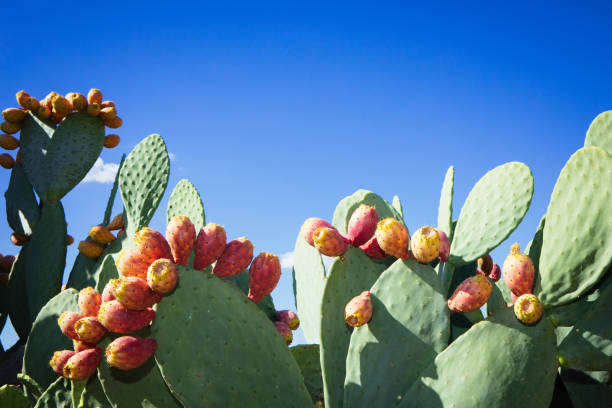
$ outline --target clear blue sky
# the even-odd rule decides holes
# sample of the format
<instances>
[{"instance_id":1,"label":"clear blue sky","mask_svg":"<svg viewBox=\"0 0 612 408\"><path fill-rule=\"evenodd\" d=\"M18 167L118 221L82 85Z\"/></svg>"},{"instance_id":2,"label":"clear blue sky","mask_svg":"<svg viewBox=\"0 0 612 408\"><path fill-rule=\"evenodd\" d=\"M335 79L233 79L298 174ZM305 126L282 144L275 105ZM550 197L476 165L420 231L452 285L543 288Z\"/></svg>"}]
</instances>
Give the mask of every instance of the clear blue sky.
<instances>
[{"instance_id":1,"label":"clear blue sky","mask_svg":"<svg viewBox=\"0 0 612 408\"><path fill-rule=\"evenodd\" d=\"M62 93L100 88L107 99L114 100L124 121L119 148L102 152L104 163L115 163L143 137L160 132L173 156L170 189L183 177L192 180L204 198L207 220L225 225L230 238L245 235L255 243L255 251L291 252L302 220L312 215L330 219L338 200L360 188L371 189L390 201L394 194L400 195L409 229L436 222L440 188L447 166L455 165L455 216L473 185L487 170L509 161L525 161L535 176L535 194L530 210L518 230L492 254L500 264L513 241L526 245L547 205L555 180L568 157L583 144L586 127L599 112L612 109L612 34L609 1L575 5L510 5L506 2L423 7L349 2L339 5L320 4L301 7L285 3L227 6L175 3L159 8L150 4L82 2L75 9L62 2L41 2L5 5L0 42L0 107L15 106L14 94L21 88L40 98L52 90ZM82 183L64 199L69 231L77 240L101 220L110 184ZM286 269L274 295L278 308L293 308L290 269ZM15 254L6 220L0 220L0 253ZM164 230L167 194L151 226ZM6 329L1 338L7 348L15 337ZM9 171L0 171L0 186L8 186ZM69 267L77 248L69 248Z\"/></svg>"}]
</instances>

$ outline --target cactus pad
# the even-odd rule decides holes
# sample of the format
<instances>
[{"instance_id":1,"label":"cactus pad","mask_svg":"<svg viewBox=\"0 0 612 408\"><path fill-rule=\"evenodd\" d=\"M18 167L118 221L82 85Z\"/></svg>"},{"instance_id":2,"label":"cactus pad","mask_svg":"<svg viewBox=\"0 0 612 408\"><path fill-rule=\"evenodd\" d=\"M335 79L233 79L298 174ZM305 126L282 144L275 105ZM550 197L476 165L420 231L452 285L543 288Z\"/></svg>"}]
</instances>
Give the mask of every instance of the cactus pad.
<instances>
[{"instance_id":1,"label":"cactus pad","mask_svg":"<svg viewBox=\"0 0 612 408\"><path fill-rule=\"evenodd\" d=\"M34 408L44 408L48 407L61 408L73 408L71 389L70 381L62 377L59 377L48 387L38 400Z\"/></svg>"},{"instance_id":2,"label":"cactus pad","mask_svg":"<svg viewBox=\"0 0 612 408\"><path fill-rule=\"evenodd\" d=\"M115 199L118 188L119 179L119 175L122 167L125 160L126 155L123 154L120 161L118 170L113 183L105 211L103 218L102 225L108 225L111 220L113 206L114 206Z\"/></svg>"},{"instance_id":3,"label":"cactus pad","mask_svg":"<svg viewBox=\"0 0 612 408\"><path fill-rule=\"evenodd\" d=\"M7 191L5 192L7 219L9 226L16 232L20 234L31 235L32 232L39 218L40 214L39 206L33 191L32 186L26 177L22 167L14 164L11 174L9 185Z\"/></svg>"},{"instance_id":4,"label":"cactus pad","mask_svg":"<svg viewBox=\"0 0 612 408\"><path fill-rule=\"evenodd\" d=\"M189 181L185 179L181 179L176 185L168 201L168 207L166 212L168 224L173 216L178 215L187 216L194 225L196 233L196 235L205 224L205 213L201 197L193 184Z\"/></svg>"},{"instance_id":5,"label":"cactus pad","mask_svg":"<svg viewBox=\"0 0 612 408\"><path fill-rule=\"evenodd\" d=\"M612 155L612 110L600 113L593 121L590 125L587 132L585 142L585 146L598 146Z\"/></svg>"},{"instance_id":6,"label":"cactus pad","mask_svg":"<svg viewBox=\"0 0 612 408\"><path fill-rule=\"evenodd\" d=\"M8 312L13 326L20 339L27 339L29 333L31 328L31 325L34 320L29 310L27 299L26 282L26 271L27 245L21 249L14 262L9 276L8 295Z\"/></svg>"},{"instance_id":7,"label":"cactus pad","mask_svg":"<svg viewBox=\"0 0 612 408\"><path fill-rule=\"evenodd\" d=\"M454 184L454 167L450 166L447 171L444 180L441 191L438 213L437 228L445 232L450 240L452 241L453 232L452 223L452 215L453 205L452 207Z\"/></svg>"},{"instance_id":8,"label":"cactus pad","mask_svg":"<svg viewBox=\"0 0 612 408\"><path fill-rule=\"evenodd\" d=\"M379 196L367 190L358 190L353 194L341 200L334 212L332 224L342 233L346 233L350 217L355 209L356 209L362 204L363 204L375 207L378 215L379 220L389 217L391 217L403 222L402 216L400 214L395 208L385 201Z\"/></svg>"},{"instance_id":9,"label":"cactus pad","mask_svg":"<svg viewBox=\"0 0 612 408\"><path fill-rule=\"evenodd\" d=\"M314 404L319 401L323 401L323 386L320 362L319 346L315 344L316 345L301 345L290 348L291 352L299 367L304 378L304 382L309 392Z\"/></svg>"},{"instance_id":10,"label":"cactus pad","mask_svg":"<svg viewBox=\"0 0 612 408\"><path fill-rule=\"evenodd\" d=\"M393 198L392 202L392 206L403 219L403 210L402 205L400 199L396 194Z\"/></svg>"},{"instance_id":11,"label":"cactus pad","mask_svg":"<svg viewBox=\"0 0 612 408\"><path fill-rule=\"evenodd\" d=\"M4 407L17 408L30 408L31 405L27 397L19 386L5 384L0 387L0 406Z\"/></svg>"},{"instance_id":12,"label":"cactus pad","mask_svg":"<svg viewBox=\"0 0 612 408\"><path fill-rule=\"evenodd\" d=\"M241 273L232 277L223 279L234 283L246 296L249 292L249 272L250 271L246 270ZM267 315L270 320L275 321L275 314L276 310L271 295L267 295L261 300L255 304Z\"/></svg>"}]
</instances>

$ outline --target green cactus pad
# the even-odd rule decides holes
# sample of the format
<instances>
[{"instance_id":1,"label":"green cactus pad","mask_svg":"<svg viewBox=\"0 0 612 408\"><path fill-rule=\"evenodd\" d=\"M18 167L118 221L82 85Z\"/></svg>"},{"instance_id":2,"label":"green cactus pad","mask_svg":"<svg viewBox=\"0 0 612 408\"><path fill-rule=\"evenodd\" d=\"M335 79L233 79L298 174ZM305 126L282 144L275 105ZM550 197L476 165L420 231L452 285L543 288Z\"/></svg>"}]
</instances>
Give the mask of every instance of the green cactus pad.
<instances>
[{"instance_id":1,"label":"green cactus pad","mask_svg":"<svg viewBox=\"0 0 612 408\"><path fill-rule=\"evenodd\" d=\"M45 391L38 400L34 408L73 408L72 402L72 398L70 381L62 377L58 377Z\"/></svg>"},{"instance_id":2,"label":"green cactus pad","mask_svg":"<svg viewBox=\"0 0 612 408\"><path fill-rule=\"evenodd\" d=\"M492 285L492 290L488 300L485 306L485 315L487 318L493 316L499 312L508 308L507 303L500 288L497 284Z\"/></svg>"},{"instance_id":3,"label":"green cactus pad","mask_svg":"<svg viewBox=\"0 0 612 408\"><path fill-rule=\"evenodd\" d=\"M0 387L0 406L4 407L17 408L30 408L31 406L29 401L27 397L19 386L5 384Z\"/></svg>"},{"instance_id":4,"label":"green cactus pad","mask_svg":"<svg viewBox=\"0 0 612 408\"><path fill-rule=\"evenodd\" d=\"M397 395L402 395L418 377L421 370L433 361L437 353L442 351L447 345L449 336L449 312L440 282L431 266L418 264L412 260L397 260L378 279L370 290L373 307L373 314L369 324L353 329L346 361L346 376L344 386L344 406L353 407L391 407L397 402Z\"/></svg>"},{"instance_id":5,"label":"green cactus pad","mask_svg":"<svg viewBox=\"0 0 612 408\"><path fill-rule=\"evenodd\" d=\"M537 408L548 407L552 397L557 368L556 342L553 327L547 319L541 319L536 326L525 326L517 320L512 309L508 308L490 319L477 324L448 347L422 372L420 377L403 397L398 407L488 407L504 408L508 407Z\"/></svg>"},{"instance_id":6,"label":"green cactus pad","mask_svg":"<svg viewBox=\"0 0 612 408\"><path fill-rule=\"evenodd\" d=\"M458 286L465 280L470 277L475 275L477 270L477 263L478 262L474 261L467 264L465 264L459 267L455 267L452 276L451 283L447 292L447 298L450 298Z\"/></svg>"},{"instance_id":7,"label":"green cactus pad","mask_svg":"<svg viewBox=\"0 0 612 408\"><path fill-rule=\"evenodd\" d=\"M454 184L454 167L450 166L447 171L444 180L441 191L438 213L437 228L445 232L450 240L452 240L453 233L452 222L453 224L452 215L453 205L452 207Z\"/></svg>"},{"instance_id":8,"label":"green cactus pad","mask_svg":"<svg viewBox=\"0 0 612 408\"><path fill-rule=\"evenodd\" d=\"M590 125L587 132L585 142L585 146L597 146L603 149L612 155L612 110L600 113L593 121Z\"/></svg>"},{"instance_id":9,"label":"green cactus pad","mask_svg":"<svg viewBox=\"0 0 612 408\"><path fill-rule=\"evenodd\" d=\"M119 176L122 167L125 160L126 155L123 154L120 161L119 166L109 197L103 218L102 225L107 226L111 220L112 211L114 204L117 191L118 190Z\"/></svg>"},{"instance_id":10,"label":"green cactus pad","mask_svg":"<svg viewBox=\"0 0 612 408\"><path fill-rule=\"evenodd\" d=\"M21 249L14 262L9 276L8 295L8 312L13 326L20 339L24 340L27 339L33 320L30 313L27 300L26 281L26 271L27 245Z\"/></svg>"},{"instance_id":11,"label":"green cactus pad","mask_svg":"<svg viewBox=\"0 0 612 408\"><path fill-rule=\"evenodd\" d=\"M42 388L46 389L56 380L58 376L50 367L48 363L51 359L55 351L67 349L72 351L73 347L72 340L63 335L58 325L57 319L65 311L81 312L78 305L78 292L73 289L66 289L55 296L42 308L33 325L25 347L23 368L25 373L35 380Z\"/></svg>"},{"instance_id":12,"label":"green cactus pad","mask_svg":"<svg viewBox=\"0 0 612 408\"><path fill-rule=\"evenodd\" d=\"M79 408L108 408L112 407L105 394L101 384L97 375L91 377L87 383L85 388L82 394L81 399L79 404Z\"/></svg>"},{"instance_id":13,"label":"green cactus pad","mask_svg":"<svg viewBox=\"0 0 612 408\"><path fill-rule=\"evenodd\" d=\"M454 272L455 267L451 263L447 262L440 262L435 269L441 283L441 286L445 293L449 293L448 292L452 283Z\"/></svg>"},{"instance_id":14,"label":"green cactus pad","mask_svg":"<svg viewBox=\"0 0 612 408\"><path fill-rule=\"evenodd\" d=\"M40 216L40 212L38 204L31 185L26 176L21 165L15 164L12 169L11 176L8 188L5 194L7 219L8 223L12 230L20 234L31 235Z\"/></svg>"},{"instance_id":15,"label":"green cactus pad","mask_svg":"<svg viewBox=\"0 0 612 408\"><path fill-rule=\"evenodd\" d=\"M125 214L127 219L128 235L131 236L141 228L149 223L157 208L167 186L170 168L168 155L164 141L159 135L153 134L141 141L126 158L119 174L119 186L125 209Z\"/></svg>"},{"instance_id":16,"label":"green cactus pad","mask_svg":"<svg viewBox=\"0 0 612 408\"><path fill-rule=\"evenodd\" d=\"M535 277L534 275L533 293L539 293L540 285L539 263L543 240L543 235L546 217L545 214L541 219L535 234L532 240L528 244L525 249L525 253L529 256L532 261L534 265Z\"/></svg>"},{"instance_id":17,"label":"green cactus pad","mask_svg":"<svg viewBox=\"0 0 612 408\"><path fill-rule=\"evenodd\" d=\"M518 162L511 162L497 167L486 174L478 181L469 194L461 210L453 236L449 261L456 265L462 265L475 260L494 249L512 233L522 220L530 205L534 189L533 177L530 170L525 164Z\"/></svg>"},{"instance_id":18,"label":"green cactus pad","mask_svg":"<svg viewBox=\"0 0 612 408\"><path fill-rule=\"evenodd\" d=\"M34 401L38 399L44 391L38 382L28 375L24 373L18 373L17 378L22 384L25 390L27 395Z\"/></svg>"},{"instance_id":19,"label":"green cactus pad","mask_svg":"<svg viewBox=\"0 0 612 408\"><path fill-rule=\"evenodd\" d=\"M71 394L72 398L73 408L77 408L80 404L79 404L87 383L87 380L77 381L72 380L71 383Z\"/></svg>"},{"instance_id":20,"label":"green cactus pad","mask_svg":"<svg viewBox=\"0 0 612 408\"><path fill-rule=\"evenodd\" d=\"M605 371L612 370L612 326L610 322L610 312L612 308L612 279L608 279L606 286L601 288L600 296L595 302L591 303L588 310L575 324L573 328L560 344L559 349L559 359L562 366L587 371Z\"/></svg>"},{"instance_id":21,"label":"green cactus pad","mask_svg":"<svg viewBox=\"0 0 612 408\"><path fill-rule=\"evenodd\" d=\"M350 196L348 196L341 200L334 212L332 224L342 233L346 233L350 217L355 209L359 208L359 205L364 204L375 207L379 219L383 219L388 217L392 217L403 222L403 219L400 213L395 208L385 201L379 196L369 191L360 189Z\"/></svg>"},{"instance_id":22,"label":"green cactus pad","mask_svg":"<svg viewBox=\"0 0 612 408\"><path fill-rule=\"evenodd\" d=\"M585 373L568 369L561 369L560 376L568 393L574 408L587 408L612 407L612 390L608 384L596 380Z\"/></svg>"},{"instance_id":23,"label":"green cactus pad","mask_svg":"<svg viewBox=\"0 0 612 408\"><path fill-rule=\"evenodd\" d=\"M294 290L297 313L300 319L300 325L308 343L315 344L319 344L320 340L321 305L325 281L325 268L321 254L304 240L300 233L298 233L294 250L293 273Z\"/></svg>"},{"instance_id":24,"label":"green cactus pad","mask_svg":"<svg viewBox=\"0 0 612 408\"><path fill-rule=\"evenodd\" d=\"M249 273L247 269L241 273L232 277L224 278L224 280L232 282L246 295L248 295L249 289ZM271 295L266 295L261 301L255 304L266 314L270 320L275 321L275 314L276 310Z\"/></svg>"},{"instance_id":25,"label":"green cactus pad","mask_svg":"<svg viewBox=\"0 0 612 408\"><path fill-rule=\"evenodd\" d=\"M95 288L98 292L102 293L104 287L110 280L115 278L119 278L119 274L115 264L115 260L111 254L109 254L104 257L102 264L98 269L98 273L96 275L96 279Z\"/></svg>"},{"instance_id":26,"label":"green cactus pad","mask_svg":"<svg viewBox=\"0 0 612 408\"><path fill-rule=\"evenodd\" d=\"M403 220L403 210L401 202L399 197L396 195L395 197L394 195L392 202L392 206L402 218Z\"/></svg>"},{"instance_id":27,"label":"green cactus pad","mask_svg":"<svg viewBox=\"0 0 612 408\"><path fill-rule=\"evenodd\" d=\"M47 158L46 154L51 143L51 139L55 131L54 125L41 120L34 114L29 112L22 124L22 128L20 134L20 153L24 171L33 187L40 198L45 197L48 190Z\"/></svg>"},{"instance_id":28,"label":"green cactus pad","mask_svg":"<svg viewBox=\"0 0 612 408\"><path fill-rule=\"evenodd\" d=\"M300 369L304 379L304 383L309 393L314 404L324 399L323 388L322 374L321 372L319 346L315 344L316 345L301 345L289 348Z\"/></svg>"},{"instance_id":29,"label":"green cactus pad","mask_svg":"<svg viewBox=\"0 0 612 408\"><path fill-rule=\"evenodd\" d=\"M346 305L352 298L369 289L376 281L381 273L386 269L386 265L372 262L364 252L351 246L344 256L344 261L338 258L332 264L325 285L320 312L321 316L321 327L320 331L321 341L321 363L323 375L326 407L342 407L346 366L346 359L352 330L344 321L344 310Z\"/></svg>"},{"instance_id":30,"label":"green cactus pad","mask_svg":"<svg viewBox=\"0 0 612 408\"><path fill-rule=\"evenodd\" d=\"M201 197L194 185L188 179L183 179L178 182L169 198L167 212L167 221L168 223L173 216L178 215L187 216L195 226L196 235L205 224L205 213Z\"/></svg>"},{"instance_id":31,"label":"green cactus pad","mask_svg":"<svg viewBox=\"0 0 612 408\"><path fill-rule=\"evenodd\" d=\"M572 302L586 292L600 280L612 260L612 206L610 202L612 195L612 157L599 147L585 147L573 154L561 172L553 191L546 215L546 223L544 227L544 238L540 258L540 290L538 295L545 306L554 306Z\"/></svg>"},{"instance_id":32,"label":"green cactus pad","mask_svg":"<svg viewBox=\"0 0 612 408\"><path fill-rule=\"evenodd\" d=\"M249 407L283 406L288 407L312 407L312 402L304 383L298 366L272 322L245 296L231 285L211 274L211 268L199 271L179 265L179 283L174 292L157 305L157 315L152 326L152 334L158 343L155 358L165 380L175 396L186 406L240 406L248 402ZM244 356L249 356L249 363L245 364ZM194 352L202 349L209 352Z\"/></svg>"}]
</instances>

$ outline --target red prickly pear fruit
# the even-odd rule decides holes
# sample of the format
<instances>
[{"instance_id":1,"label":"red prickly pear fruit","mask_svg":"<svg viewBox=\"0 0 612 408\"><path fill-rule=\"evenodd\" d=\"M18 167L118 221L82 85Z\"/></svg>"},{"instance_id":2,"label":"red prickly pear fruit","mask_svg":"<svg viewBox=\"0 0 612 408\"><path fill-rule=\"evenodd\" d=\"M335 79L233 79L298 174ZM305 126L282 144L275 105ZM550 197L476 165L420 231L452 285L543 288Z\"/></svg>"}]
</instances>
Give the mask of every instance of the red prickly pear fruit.
<instances>
[{"instance_id":1,"label":"red prickly pear fruit","mask_svg":"<svg viewBox=\"0 0 612 408\"><path fill-rule=\"evenodd\" d=\"M293 339L293 335L290 327L285 322L279 321L274 322L275 327L286 343L287 345L291 344Z\"/></svg>"},{"instance_id":2,"label":"red prickly pear fruit","mask_svg":"<svg viewBox=\"0 0 612 408\"><path fill-rule=\"evenodd\" d=\"M539 299L535 295L531 294L524 294L519 296L514 303L514 312L517 319L523 323L528 324L533 324L539 321L541 317L543 312L543 308L541 303Z\"/></svg>"},{"instance_id":3,"label":"red prickly pear fruit","mask_svg":"<svg viewBox=\"0 0 612 408\"><path fill-rule=\"evenodd\" d=\"M275 317L276 321L280 321L285 323L289 326L291 330L296 330L299 326L300 322L297 314L292 311L288 310L281 310L275 312Z\"/></svg>"},{"instance_id":4,"label":"red prickly pear fruit","mask_svg":"<svg viewBox=\"0 0 612 408\"><path fill-rule=\"evenodd\" d=\"M487 254L482 257L478 258L477 263L479 269L483 272L485 276L489 276L492 270L493 266L493 261L490 255L488 254Z\"/></svg>"},{"instance_id":5,"label":"red prickly pear fruit","mask_svg":"<svg viewBox=\"0 0 612 408\"><path fill-rule=\"evenodd\" d=\"M438 233L440 240L440 247L439 256L438 256L441 261L444 262L448 261L448 260L450 253L450 242L448 237L445 232L440 229L435 229Z\"/></svg>"},{"instance_id":6,"label":"red prickly pear fruit","mask_svg":"<svg viewBox=\"0 0 612 408\"><path fill-rule=\"evenodd\" d=\"M115 262L117 268L123 277L135 277L143 279L146 279L148 266L149 267L150 263L144 261L138 252L124 249L119 252Z\"/></svg>"},{"instance_id":7,"label":"red prickly pear fruit","mask_svg":"<svg viewBox=\"0 0 612 408\"><path fill-rule=\"evenodd\" d=\"M66 98L72 105L74 109L74 110L81 111L85 110L87 107L87 100L84 95L83 95L79 93L73 92L68 94L67 93Z\"/></svg>"},{"instance_id":8,"label":"red prickly pear fruit","mask_svg":"<svg viewBox=\"0 0 612 408\"><path fill-rule=\"evenodd\" d=\"M409 250L410 244L410 237L407 228L398 220L389 217L378 222L375 236L379 246L385 253L400 259L407 259L411 256Z\"/></svg>"},{"instance_id":9,"label":"red prickly pear fruit","mask_svg":"<svg viewBox=\"0 0 612 408\"><path fill-rule=\"evenodd\" d=\"M104 250L103 247L96 243L91 241L81 241L78 246L78 249L80 253L89 258L99 258Z\"/></svg>"},{"instance_id":10,"label":"red prickly pear fruit","mask_svg":"<svg viewBox=\"0 0 612 408\"><path fill-rule=\"evenodd\" d=\"M161 301L161 296L151 290L146 280L135 277L122 277L124 278L112 279L109 281L112 292L116 299L128 309L133 310L144 310Z\"/></svg>"},{"instance_id":11,"label":"red prickly pear fruit","mask_svg":"<svg viewBox=\"0 0 612 408\"><path fill-rule=\"evenodd\" d=\"M122 213L117 214L106 227L107 230L111 231L116 230L120 230L124 228L123 215Z\"/></svg>"},{"instance_id":12,"label":"red prickly pear fruit","mask_svg":"<svg viewBox=\"0 0 612 408\"><path fill-rule=\"evenodd\" d=\"M8 108L2 111L2 115L3 119L7 121L7 122L18 123L22 122L25 118L27 114L27 113L24 109L14 108Z\"/></svg>"},{"instance_id":13,"label":"red prickly pear fruit","mask_svg":"<svg viewBox=\"0 0 612 408\"><path fill-rule=\"evenodd\" d=\"M110 231L104 227L99 225L96 225L91 228L89 232L89 237L95 242L103 245L112 242L117 238L113 235Z\"/></svg>"},{"instance_id":14,"label":"red prickly pear fruit","mask_svg":"<svg viewBox=\"0 0 612 408\"><path fill-rule=\"evenodd\" d=\"M72 235L68 234L67 233L66 240L67 246L69 246L73 244L74 242L74 237Z\"/></svg>"},{"instance_id":15,"label":"red prickly pear fruit","mask_svg":"<svg viewBox=\"0 0 612 408\"><path fill-rule=\"evenodd\" d=\"M325 227L330 228L334 228L330 223L322 219L313 217L305 220L301 228L300 232L301 236L305 239L308 244L314 247L314 241L312 236L314 231L318 228Z\"/></svg>"},{"instance_id":16,"label":"red prickly pear fruit","mask_svg":"<svg viewBox=\"0 0 612 408\"><path fill-rule=\"evenodd\" d=\"M482 275L476 275L470 277L465 280L458 286L453 294L448 300L448 305L449 309L455 312L470 312L478 309L486 303L492 290L492 283L488 278Z\"/></svg>"},{"instance_id":17,"label":"red prickly pear fruit","mask_svg":"<svg viewBox=\"0 0 612 408\"><path fill-rule=\"evenodd\" d=\"M489 278L495 282L496 282L500 279L501 275L501 270L498 264L494 264L491 271L489 275Z\"/></svg>"},{"instance_id":18,"label":"red prickly pear fruit","mask_svg":"<svg viewBox=\"0 0 612 408\"><path fill-rule=\"evenodd\" d=\"M102 102L102 94L100 90L98 89L92 88L88 93L87 98L87 102L90 104L94 103L99 104L103 103Z\"/></svg>"},{"instance_id":19,"label":"red prickly pear fruit","mask_svg":"<svg viewBox=\"0 0 612 408\"><path fill-rule=\"evenodd\" d=\"M110 134L105 136L104 147L109 148L113 148L117 146L120 142L120 136L116 134Z\"/></svg>"},{"instance_id":20,"label":"red prickly pear fruit","mask_svg":"<svg viewBox=\"0 0 612 408\"><path fill-rule=\"evenodd\" d=\"M85 342L94 344L99 342L106 335L107 331L105 327L98 321L96 317L88 316L80 319L76 321L74 325L74 329L80 340Z\"/></svg>"},{"instance_id":21,"label":"red prickly pear fruit","mask_svg":"<svg viewBox=\"0 0 612 408\"><path fill-rule=\"evenodd\" d=\"M63 334L68 337L72 339L80 339L74 329L75 322L84 317L84 316L79 313L71 311L64 311L58 319L58 324Z\"/></svg>"},{"instance_id":22,"label":"red prickly pear fruit","mask_svg":"<svg viewBox=\"0 0 612 408\"><path fill-rule=\"evenodd\" d=\"M247 268L253 257L253 244L244 236L228 242L213 269L213 273L219 277L229 277L237 275Z\"/></svg>"},{"instance_id":23,"label":"red prickly pear fruit","mask_svg":"<svg viewBox=\"0 0 612 408\"><path fill-rule=\"evenodd\" d=\"M195 227L188 217L184 216L173 216L167 225L166 234L166 239L170 246L174 261L177 265L188 265L190 254L194 246L196 239Z\"/></svg>"},{"instance_id":24,"label":"red prickly pear fruit","mask_svg":"<svg viewBox=\"0 0 612 408\"><path fill-rule=\"evenodd\" d=\"M151 338L142 338L131 336L123 336L116 339L107 346L105 353L108 365L123 370L130 370L139 367L148 360L157 348L157 342Z\"/></svg>"},{"instance_id":25,"label":"red prickly pear fruit","mask_svg":"<svg viewBox=\"0 0 612 408\"><path fill-rule=\"evenodd\" d=\"M198 234L195 249L193 267L198 270L204 269L216 261L220 257L224 250L227 242L226 233L223 226L213 223L209 223L202 228Z\"/></svg>"},{"instance_id":26,"label":"red prickly pear fruit","mask_svg":"<svg viewBox=\"0 0 612 408\"><path fill-rule=\"evenodd\" d=\"M80 340L73 340L73 347L75 352L79 352L88 349L95 348L96 344L87 343L87 342Z\"/></svg>"},{"instance_id":27,"label":"red prickly pear fruit","mask_svg":"<svg viewBox=\"0 0 612 408\"><path fill-rule=\"evenodd\" d=\"M138 252L143 260L149 264L158 259L163 258L172 259L172 254L170 246L164 236L160 232L143 226L134 236L134 240Z\"/></svg>"},{"instance_id":28,"label":"red prickly pear fruit","mask_svg":"<svg viewBox=\"0 0 612 408\"><path fill-rule=\"evenodd\" d=\"M84 350L74 354L73 356L69 358L64 367L63 371L64 377L65 377L74 381L79 381L84 380L92 376L96 371L101 359L102 353L102 349L96 347L96 348Z\"/></svg>"},{"instance_id":29,"label":"red prickly pear fruit","mask_svg":"<svg viewBox=\"0 0 612 408\"><path fill-rule=\"evenodd\" d=\"M373 308L371 300L371 296L369 291L363 291L361 294L355 297L348 302L345 308L344 316L346 324L352 327L358 327L362 326L370 321L373 313Z\"/></svg>"},{"instance_id":30,"label":"red prickly pear fruit","mask_svg":"<svg viewBox=\"0 0 612 408\"><path fill-rule=\"evenodd\" d=\"M358 247L366 243L375 233L378 221L378 217L375 207L361 204L352 214L349 220L347 237L351 242L353 246Z\"/></svg>"},{"instance_id":31,"label":"red prickly pear fruit","mask_svg":"<svg viewBox=\"0 0 612 408\"><path fill-rule=\"evenodd\" d=\"M101 295L92 287L86 287L79 292L78 297L78 303L81 311L83 315L88 316L97 316L102 300Z\"/></svg>"},{"instance_id":32,"label":"red prickly pear fruit","mask_svg":"<svg viewBox=\"0 0 612 408\"><path fill-rule=\"evenodd\" d=\"M52 112L54 116L61 117L66 117L72 113L73 107L69 100L60 95L55 95L52 99Z\"/></svg>"},{"instance_id":33,"label":"red prickly pear fruit","mask_svg":"<svg viewBox=\"0 0 612 408\"><path fill-rule=\"evenodd\" d=\"M348 249L348 241L340 234L336 228L332 227L321 227L314 230L312 236L315 247L321 254L332 257L343 255Z\"/></svg>"},{"instance_id":34,"label":"red prickly pear fruit","mask_svg":"<svg viewBox=\"0 0 612 408\"><path fill-rule=\"evenodd\" d=\"M139 330L149 325L151 321L155 318L155 314L154 310L150 308L143 310L129 310L116 299L111 301L102 303L98 316L98 321L109 331L117 333L126 333Z\"/></svg>"},{"instance_id":35,"label":"red prickly pear fruit","mask_svg":"<svg viewBox=\"0 0 612 408\"><path fill-rule=\"evenodd\" d=\"M69 350L63 350L59 351L55 351L49 363L50 367L52 368L54 372L63 377L63 369L67 362L72 356L76 354L75 351Z\"/></svg>"},{"instance_id":36,"label":"red prickly pear fruit","mask_svg":"<svg viewBox=\"0 0 612 408\"><path fill-rule=\"evenodd\" d=\"M367 256L373 258L378 259L382 259L388 256L380 247L374 235L369 241L359 247L361 249L365 252Z\"/></svg>"},{"instance_id":37,"label":"red prickly pear fruit","mask_svg":"<svg viewBox=\"0 0 612 408\"><path fill-rule=\"evenodd\" d=\"M104 288L102 293L101 298L102 303L111 301L116 299L113 294L112 291L112 287L113 286L108 283L107 283Z\"/></svg>"},{"instance_id":38,"label":"red prickly pear fruit","mask_svg":"<svg viewBox=\"0 0 612 408\"><path fill-rule=\"evenodd\" d=\"M437 230L429 226L423 226L414 233L411 240L411 248L414 258L417 262L425 264L430 262L439 257L441 241Z\"/></svg>"},{"instance_id":39,"label":"red prickly pear fruit","mask_svg":"<svg viewBox=\"0 0 612 408\"><path fill-rule=\"evenodd\" d=\"M511 247L510 253L507 257L502 267L504 280L511 292L518 296L522 295L526 293L530 293L533 285L535 271L533 263L529 257L525 254L521 254L519 244L515 243Z\"/></svg>"},{"instance_id":40,"label":"red prickly pear fruit","mask_svg":"<svg viewBox=\"0 0 612 408\"><path fill-rule=\"evenodd\" d=\"M254 258L249 270L249 289L248 298L256 303L262 300L267 295L271 293L278 283L281 273L281 266L278 256L269 253L263 252Z\"/></svg>"},{"instance_id":41,"label":"red prickly pear fruit","mask_svg":"<svg viewBox=\"0 0 612 408\"><path fill-rule=\"evenodd\" d=\"M171 292L176 287L178 280L178 275L176 265L169 259L162 258L157 260L150 265L147 272L147 282L150 289L159 294L165 294Z\"/></svg>"},{"instance_id":42,"label":"red prickly pear fruit","mask_svg":"<svg viewBox=\"0 0 612 408\"><path fill-rule=\"evenodd\" d=\"M15 260L15 256L11 255L6 255L0 259L0 270L2 270L5 272L10 272L12 268L13 264Z\"/></svg>"}]
</instances>

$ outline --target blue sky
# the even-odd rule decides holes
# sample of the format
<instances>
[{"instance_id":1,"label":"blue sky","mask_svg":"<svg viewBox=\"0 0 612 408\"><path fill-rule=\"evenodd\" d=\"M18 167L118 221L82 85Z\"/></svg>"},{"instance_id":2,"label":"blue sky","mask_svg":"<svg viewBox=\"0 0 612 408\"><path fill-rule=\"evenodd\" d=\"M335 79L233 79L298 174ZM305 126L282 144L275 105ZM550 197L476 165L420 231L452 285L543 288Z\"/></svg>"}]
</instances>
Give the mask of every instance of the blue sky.
<instances>
[{"instance_id":1,"label":"blue sky","mask_svg":"<svg viewBox=\"0 0 612 408\"><path fill-rule=\"evenodd\" d=\"M196 3L154 7L149 3L90 3L73 8L67 3L47 2L5 7L4 19L0 42L0 106L15 106L14 93L22 89L40 98L52 90L62 93L100 88L106 99L114 100L124 121L119 148L102 152L101 159L111 167L142 138L152 133L162 134L172 155L170 189L183 177L193 181L203 197L208 221L224 224L230 238L246 235L259 250L283 254L293 251L295 238L304 218L315 216L330 219L338 200L360 188L370 189L390 201L395 193L402 199L406 221L412 232L421 225L436 224L440 187L448 165L455 165L455 216L474 183L488 170L509 161L522 161L530 167L535 177L535 193L529 213L510 239L492 253L500 265L514 240L526 245L547 205L556 179L567 158L583 144L586 127L599 112L612 109L612 33L607 2L584 3L580 6L493 3L425 6L350 3L298 6L285 3L223 6ZM110 184L91 182L81 184L64 199L69 231L77 240L101 220ZM293 308L290 269L286 269L274 295L278 308ZM16 254L5 219L0 220L0 253ZM168 192L151 226L164 231ZM6 348L16 340L8 329L0 336ZM1 171L0 185L7 187L10 172ZM69 267L77 250L69 247Z\"/></svg>"}]
</instances>

